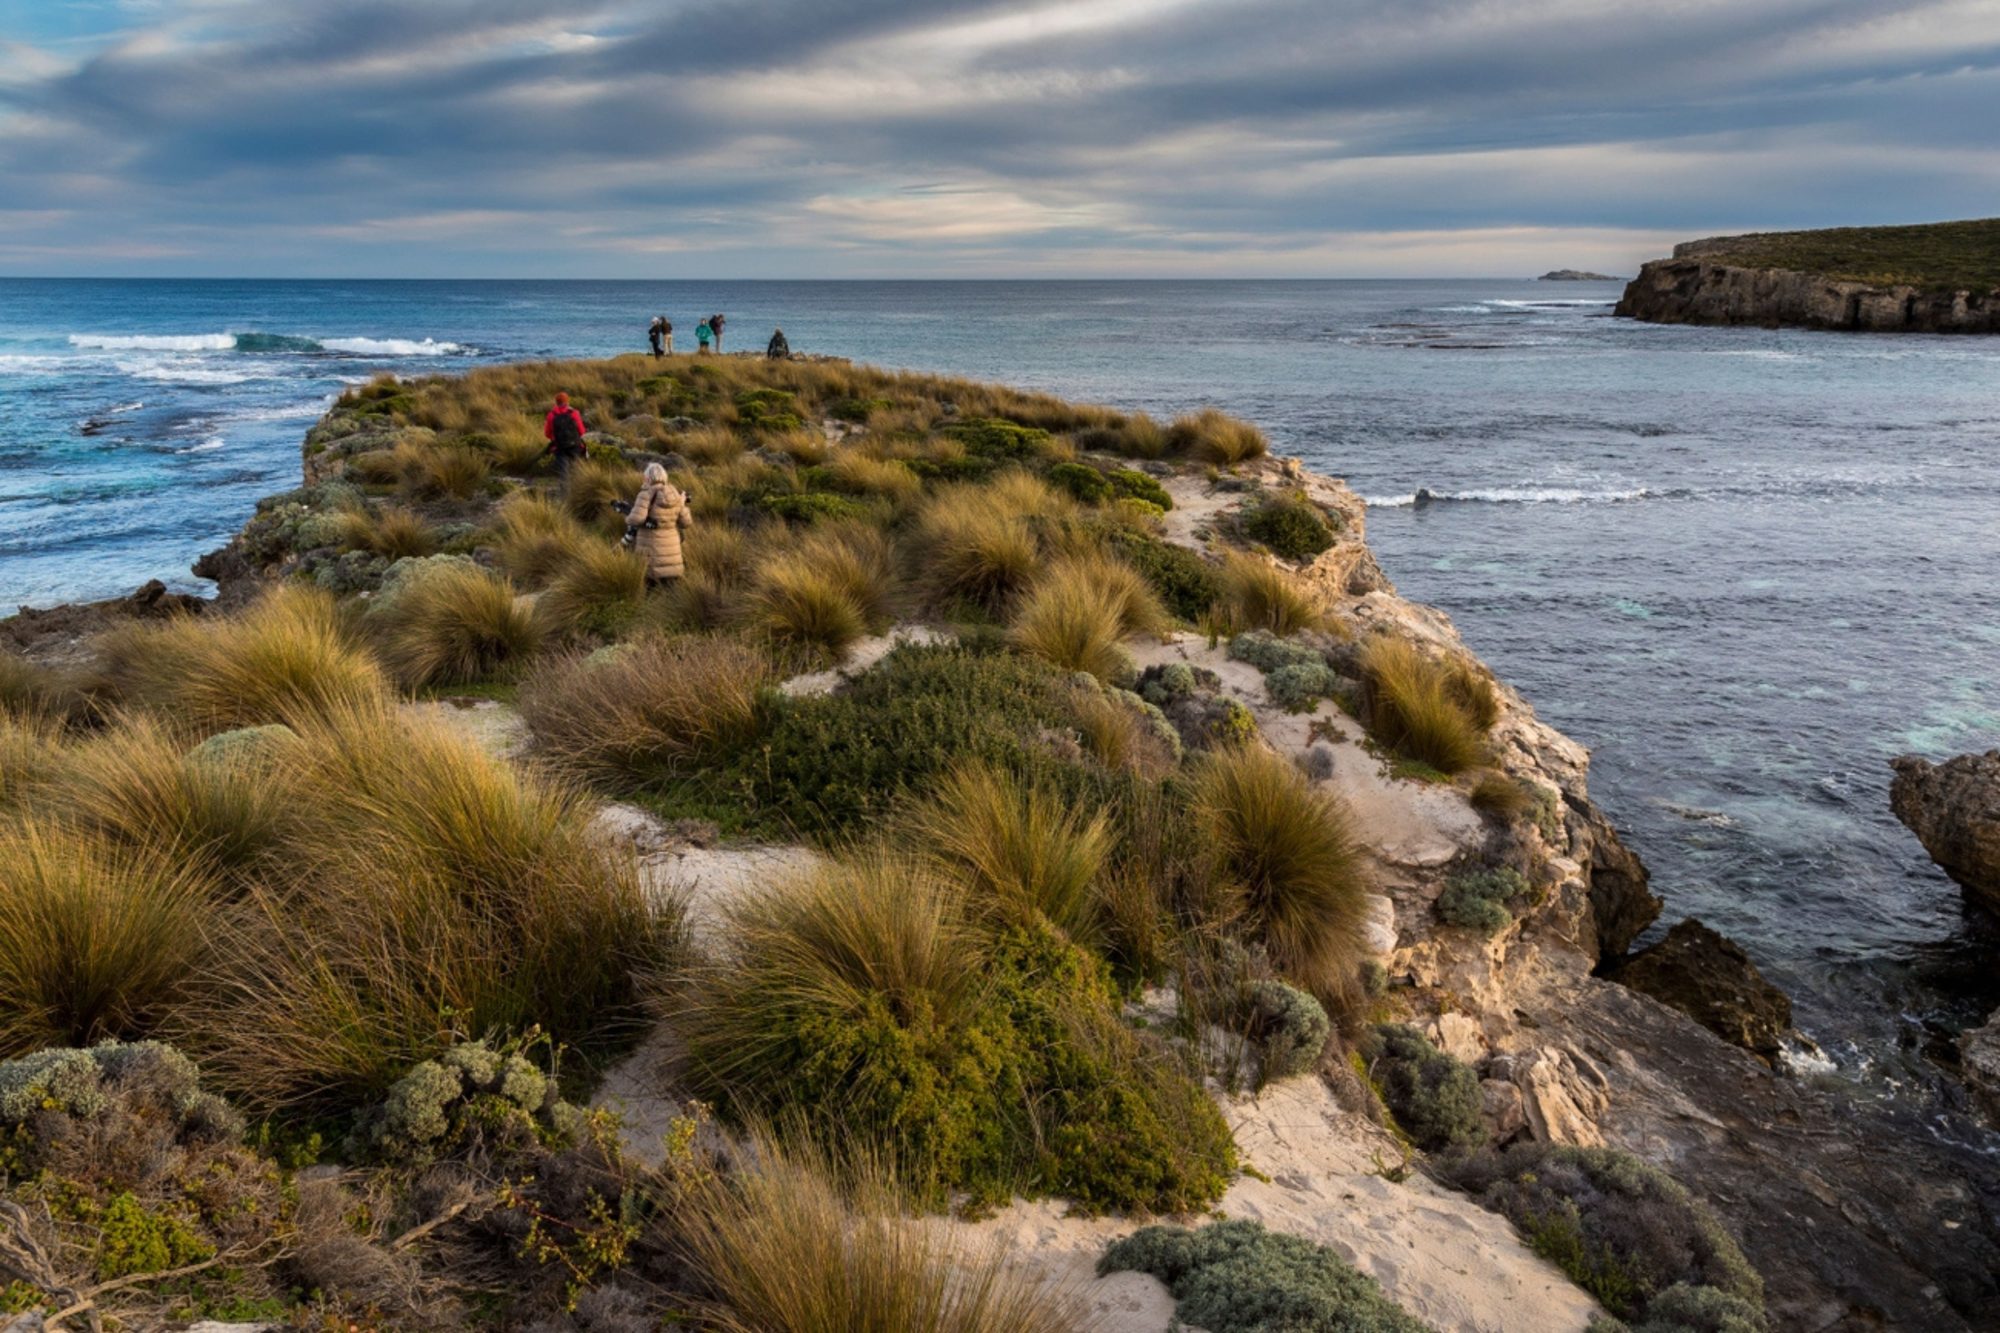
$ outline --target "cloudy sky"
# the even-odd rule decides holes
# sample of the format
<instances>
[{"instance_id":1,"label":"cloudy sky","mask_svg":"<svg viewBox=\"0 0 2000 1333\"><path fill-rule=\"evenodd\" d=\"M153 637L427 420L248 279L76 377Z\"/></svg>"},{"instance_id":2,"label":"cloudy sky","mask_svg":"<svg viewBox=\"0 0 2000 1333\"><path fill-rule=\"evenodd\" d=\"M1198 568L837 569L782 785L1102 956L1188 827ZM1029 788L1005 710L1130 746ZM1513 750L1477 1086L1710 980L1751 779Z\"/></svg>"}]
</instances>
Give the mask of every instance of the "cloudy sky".
<instances>
[{"instance_id":1,"label":"cloudy sky","mask_svg":"<svg viewBox=\"0 0 2000 1333\"><path fill-rule=\"evenodd\" d=\"M0 273L642 277L1506 275L1568 264L1625 273L1678 238L1743 230L2000 214L2000 0L799 0L0 0Z\"/></svg>"}]
</instances>

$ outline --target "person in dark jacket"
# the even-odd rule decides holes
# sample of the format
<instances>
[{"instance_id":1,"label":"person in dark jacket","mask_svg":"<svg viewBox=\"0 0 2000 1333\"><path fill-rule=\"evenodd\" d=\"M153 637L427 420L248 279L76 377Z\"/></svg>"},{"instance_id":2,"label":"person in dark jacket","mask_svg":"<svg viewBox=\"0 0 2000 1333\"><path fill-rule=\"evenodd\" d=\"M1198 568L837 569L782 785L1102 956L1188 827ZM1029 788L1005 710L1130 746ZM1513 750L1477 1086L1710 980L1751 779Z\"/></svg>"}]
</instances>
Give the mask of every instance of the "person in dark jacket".
<instances>
[{"instance_id":1,"label":"person in dark jacket","mask_svg":"<svg viewBox=\"0 0 2000 1333\"><path fill-rule=\"evenodd\" d=\"M545 419L544 435L549 445L544 452L553 454L558 476L566 486L571 466L587 455L584 440L586 429L582 416L571 406L566 392L558 392L555 397L554 404Z\"/></svg>"},{"instance_id":2,"label":"person in dark jacket","mask_svg":"<svg viewBox=\"0 0 2000 1333\"><path fill-rule=\"evenodd\" d=\"M775 360L787 359L790 354L789 344L781 328L775 330L767 345L767 358Z\"/></svg>"},{"instance_id":3,"label":"person in dark jacket","mask_svg":"<svg viewBox=\"0 0 2000 1333\"><path fill-rule=\"evenodd\" d=\"M722 340L725 318L724 314L718 313L711 316L709 322L714 339L715 351L719 356L723 351Z\"/></svg>"},{"instance_id":4,"label":"person in dark jacket","mask_svg":"<svg viewBox=\"0 0 2000 1333\"><path fill-rule=\"evenodd\" d=\"M663 341L665 320L663 316L655 316L649 325L648 336L652 354L656 359L663 355Z\"/></svg>"}]
</instances>

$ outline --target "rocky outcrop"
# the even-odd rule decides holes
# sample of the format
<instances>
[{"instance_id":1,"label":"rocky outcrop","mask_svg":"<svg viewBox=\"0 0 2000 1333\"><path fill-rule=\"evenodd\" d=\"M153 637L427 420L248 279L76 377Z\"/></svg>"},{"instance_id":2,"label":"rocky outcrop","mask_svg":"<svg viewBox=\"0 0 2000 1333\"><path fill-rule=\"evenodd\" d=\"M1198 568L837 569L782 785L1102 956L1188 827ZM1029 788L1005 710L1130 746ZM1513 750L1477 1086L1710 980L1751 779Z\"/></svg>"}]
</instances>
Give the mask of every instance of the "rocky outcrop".
<instances>
[{"instance_id":1,"label":"rocky outcrop","mask_svg":"<svg viewBox=\"0 0 2000 1333\"><path fill-rule=\"evenodd\" d=\"M1749 956L1733 942L1692 917L1675 924L1664 939L1635 954L1608 974L1610 978L1687 1014L1715 1034L1775 1065L1792 1022L1789 998L1765 980Z\"/></svg>"},{"instance_id":2,"label":"rocky outcrop","mask_svg":"<svg viewBox=\"0 0 2000 1333\"><path fill-rule=\"evenodd\" d=\"M2000 913L2000 750L1960 756L1938 765L1909 754L1890 761L1896 775L1891 784L1890 805L1897 818L1913 831L1932 859L1965 890L1969 899L1993 912Z\"/></svg>"},{"instance_id":3,"label":"rocky outcrop","mask_svg":"<svg viewBox=\"0 0 2000 1333\"><path fill-rule=\"evenodd\" d=\"M1878 286L1792 270L1742 267L1683 248L1677 248L1675 258L1648 262L1628 285L1614 314L1657 323L1790 327L1869 332L2000 333L2000 292L1933 290L1904 285Z\"/></svg>"},{"instance_id":4,"label":"rocky outcrop","mask_svg":"<svg viewBox=\"0 0 2000 1333\"><path fill-rule=\"evenodd\" d=\"M1546 273L1540 276L1539 281L1618 281L1617 276L1572 269L1558 269Z\"/></svg>"},{"instance_id":5,"label":"rocky outcrop","mask_svg":"<svg viewBox=\"0 0 2000 1333\"><path fill-rule=\"evenodd\" d=\"M1989 1119L2000 1125L2000 1012L1995 1012L1982 1027L1969 1030L1961 1035L1958 1044L1961 1076Z\"/></svg>"}]
</instances>

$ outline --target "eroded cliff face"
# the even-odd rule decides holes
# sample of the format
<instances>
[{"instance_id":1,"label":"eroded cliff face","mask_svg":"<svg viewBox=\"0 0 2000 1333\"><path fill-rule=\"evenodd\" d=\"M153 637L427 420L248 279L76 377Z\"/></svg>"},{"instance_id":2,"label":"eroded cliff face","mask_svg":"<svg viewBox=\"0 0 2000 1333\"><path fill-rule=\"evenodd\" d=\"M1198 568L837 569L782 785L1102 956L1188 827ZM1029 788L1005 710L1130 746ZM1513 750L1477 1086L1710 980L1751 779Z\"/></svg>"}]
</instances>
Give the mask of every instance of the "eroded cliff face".
<instances>
[{"instance_id":1,"label":"eroded cliff face","mask_svg":"<svg viewBox=\"0 0 2000 1333\"><path fill-rule=\"evenodd\" d=\"M1646 263L1626 289L1614 312L1618 315L1657 323L1791 327L1867 332L2000 333L2000 292L1926 290L1911 286L1879 286L1832 279L1806 272L1734 266L1721 257L1682 245L1673 258Z\"/></svg>"}]
</instances>

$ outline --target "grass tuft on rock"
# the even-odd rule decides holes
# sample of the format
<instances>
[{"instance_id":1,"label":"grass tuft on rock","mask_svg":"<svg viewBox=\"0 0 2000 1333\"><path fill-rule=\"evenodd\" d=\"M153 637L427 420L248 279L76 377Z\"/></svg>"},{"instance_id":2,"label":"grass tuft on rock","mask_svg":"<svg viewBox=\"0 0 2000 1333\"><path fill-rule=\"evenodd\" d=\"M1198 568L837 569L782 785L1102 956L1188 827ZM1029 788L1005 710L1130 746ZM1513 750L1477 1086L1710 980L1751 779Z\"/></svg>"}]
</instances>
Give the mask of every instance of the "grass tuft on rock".
<instances>
[{"instance_id":1,"label":"grass tuft on rock","mask_svg":"<svg viewBox=\"0 0 2000 1333\"><path fill-rule=\"evenodd\" d=\"M1486 760L1485 726L1479 719L1497 706L1490 693L1468 697L1470 678L1460 669L1436 662L1407 640L1385 635L1372 639L1361 652L1364 716L1371 736L1400 755L1450 776L1476 767Z\"/></svg>"}]
</instances>

